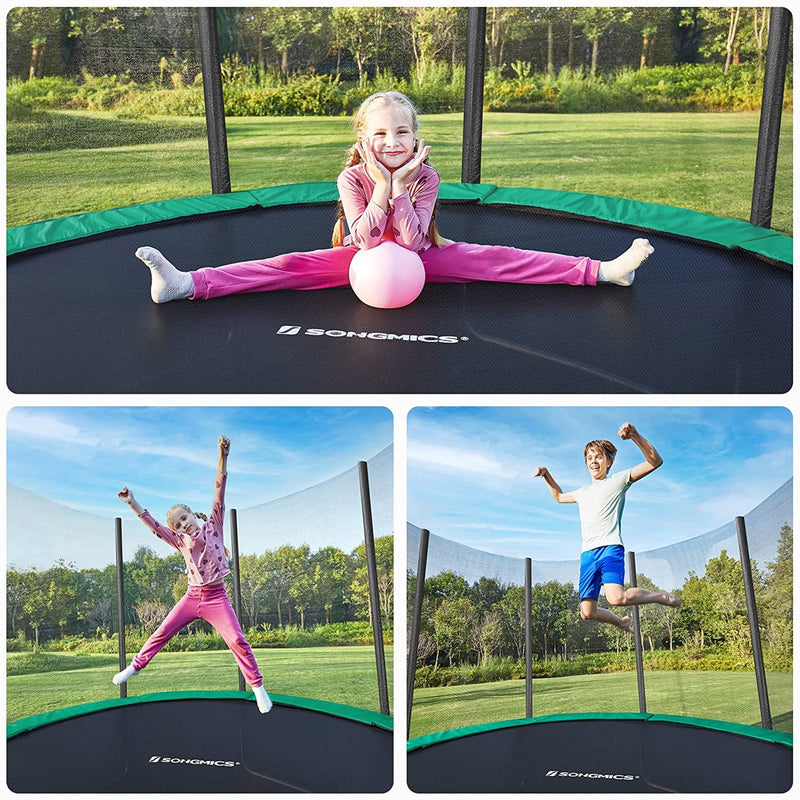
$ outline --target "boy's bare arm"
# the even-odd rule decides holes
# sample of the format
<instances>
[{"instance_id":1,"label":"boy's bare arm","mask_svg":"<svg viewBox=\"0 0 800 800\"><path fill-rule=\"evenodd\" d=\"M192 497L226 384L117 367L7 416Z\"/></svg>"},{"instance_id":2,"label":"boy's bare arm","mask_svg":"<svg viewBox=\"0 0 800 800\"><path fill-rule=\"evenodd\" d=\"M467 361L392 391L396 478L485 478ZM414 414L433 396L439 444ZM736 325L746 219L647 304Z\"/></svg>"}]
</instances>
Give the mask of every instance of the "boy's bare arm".
<instances>
[{"instance_id":1,"label":"boy's bare arm","mask_svg":"<svg viewBox=\"0 0 800 800\"><path fill-rule=\"evenodd\" d=\"M534 470L533 477L543 477L551 494L556 501L560 503L572 503L576 502L573 496L569 493L564 493L561 488L549 472L546 467L538 467Z\"/></svg>"},{"instance_id":2,"label":"boy's bare arm","mask_svg":"<svg viewBox=\"0 0 800 800\"><path fill-rule=\"evenodd\" d=\"M639 448L642 452L645 458L644 462L631 469L631 481L634 482L644 477L652 472L663 464L663 460L652 443L642 436L631 423L626 422L620 428L618 434L621 438L633 441Z\"/></svg>"}]
</instances>

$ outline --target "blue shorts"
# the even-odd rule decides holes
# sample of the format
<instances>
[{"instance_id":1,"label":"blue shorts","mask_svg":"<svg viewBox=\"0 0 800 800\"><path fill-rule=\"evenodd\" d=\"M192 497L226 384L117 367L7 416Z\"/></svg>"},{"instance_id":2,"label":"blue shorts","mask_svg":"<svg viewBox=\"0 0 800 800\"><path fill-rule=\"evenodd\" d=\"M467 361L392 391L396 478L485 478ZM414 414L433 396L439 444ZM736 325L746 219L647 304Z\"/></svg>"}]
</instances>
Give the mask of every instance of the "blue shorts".
<instances>
[{"instance_id":1,"label":"blue shorts","mask_svg":"<svg viewBox=\"0 0 800 800\"><path fill-rule=\"evenodd\" d=\"M579 597L581 601L585 599L595 600L599 598L600 588L602 584L612 583L624 585L624 547L620 545L610 545L582 552L580 562Z\"/></svg>"}]
</instances>

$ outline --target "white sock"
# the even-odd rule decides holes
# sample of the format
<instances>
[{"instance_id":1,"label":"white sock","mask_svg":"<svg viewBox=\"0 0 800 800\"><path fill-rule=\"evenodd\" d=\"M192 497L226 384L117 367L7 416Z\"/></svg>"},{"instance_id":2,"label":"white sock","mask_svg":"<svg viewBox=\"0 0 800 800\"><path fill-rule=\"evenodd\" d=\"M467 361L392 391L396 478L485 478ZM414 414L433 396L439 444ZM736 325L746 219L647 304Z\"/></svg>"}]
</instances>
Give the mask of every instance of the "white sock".
<instances>
[{"instance_id":1,"label":"white sock","mask_svg":"<svg viewBox=\"0 0 800 800\"><path fill-rule=\"evenodd\" d=\"M251 687L256 699L257 705L260 713L265 714L271 710L273 704L263 686Z\"/></svg>"},{"instance_id":2,"label":"white sock","mask_svg":"<svg viewBox=\"0 0 800 800\"><path fill-rule=\"evenodd\" d=\"M607 282L630 287L634 279L636 270L654 251L648 240L643 238L639 238L634 240L630 248L614 260L606 262L601 262L597 282Z\"/></svg>"},{"instance_id":3,"label":"white sock","mask_svg":"<svg viewBox=\"0 0 800 800\"><path fill-rule=\"evenodd\" d=\"M178 299L188 299L194 292L194 284L191 274L177 270L158 250L148 247L141 247L136 252L136 257L143 261L151 270L151 297L154 303L163 303Z\"/></svg>"},{"instance_id":4,"label":"white sock","mask_svg":"<svg viewBox=\"0 0 800 800\"><path fill-rule=\"evenodd\" d=\"M132 664L120 672L119 672L112 678L112 682L117 685L120 685L126 682L129 678L139 675L140 670L135 669Z\"/></svg>"}]
</instances>

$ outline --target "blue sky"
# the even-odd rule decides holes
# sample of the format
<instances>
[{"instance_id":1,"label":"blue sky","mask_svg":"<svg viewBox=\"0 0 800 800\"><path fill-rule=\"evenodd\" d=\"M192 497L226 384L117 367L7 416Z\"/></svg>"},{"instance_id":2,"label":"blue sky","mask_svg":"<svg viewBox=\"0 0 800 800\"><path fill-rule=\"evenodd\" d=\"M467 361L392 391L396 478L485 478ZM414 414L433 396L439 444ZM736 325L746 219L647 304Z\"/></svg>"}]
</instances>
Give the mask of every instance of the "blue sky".
<instances>
[{"instance_id":1,"label":"blue sky","mask_svg":"<svg viewBox=\"0 0 800 800\"><path fill-rule=\"evenodd\" d=\"M392 443L392 414L385 408L331 407L295 408L233 407L218 408L126 407L12 408L7 419L7 481L77 510L108 517L124 514L125 508L115 495L124 484L160 519L168 507L178 501L204 509L208 504L217 462L217 438L222 433L232 439L226 504L230 507L248 508L305 488L333 476L370 457Z\"/></svg>"},{"instance_id":2,"label":"blue sky","mask_svg":"<svg viewBox=\"0 0 800 800\"><path fill-rule=\"evenodd\" d=\"M565 492L590 482L583 461L583 446L591 439L608 438L619 447L614 469L628 468L644 460L635 444L617 438L618 426L629 420L655 445L666 462L660 469L633 486L627 495L622 534L628 548L643 551L702 534L748 512L792 476L792 416L782 408L642 408L458 408L415 408L409 416L408 453L408 516L411 523L466 545L503 555L548 560L576 558L581 548L577 505L555 503L543 480L530 477L535 466L547 466Z\"/></svg>"}]
</instances>

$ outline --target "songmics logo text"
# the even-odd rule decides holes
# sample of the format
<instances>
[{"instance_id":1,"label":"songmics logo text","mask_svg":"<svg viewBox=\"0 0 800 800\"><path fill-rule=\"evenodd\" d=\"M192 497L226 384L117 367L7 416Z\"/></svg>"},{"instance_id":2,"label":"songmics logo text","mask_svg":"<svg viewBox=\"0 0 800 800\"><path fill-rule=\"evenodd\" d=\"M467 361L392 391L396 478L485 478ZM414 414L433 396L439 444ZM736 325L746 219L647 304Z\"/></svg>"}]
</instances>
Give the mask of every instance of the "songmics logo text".
<instances>
[{"instance_id":1,"label":"songmics logo text","mask_svg":"<svg viewBox=\"0 0 800 800\"><path fill-rule=\"evenodd\" d=\"M303 335L317 337L395 341L450 344L455 344L469 340L470 337L445 335L379 332L351 331L332 329L303 328L295 325L282 325L275 334L288 336Z\"/></svg>"},{"instance_id":2,"label":"songmics logo text","mask_svg":"<svg viewBox=\"0 0 800 800\"><path fill-rule=\"evenodd\" d=\"M192 758L166 757L164 756L154 755L149 757L148 763L173 764L180 764L194 766L207 766L233 768L240 765L241 762L224 760L212 760Z\"/></svg>"}]
</instances>

